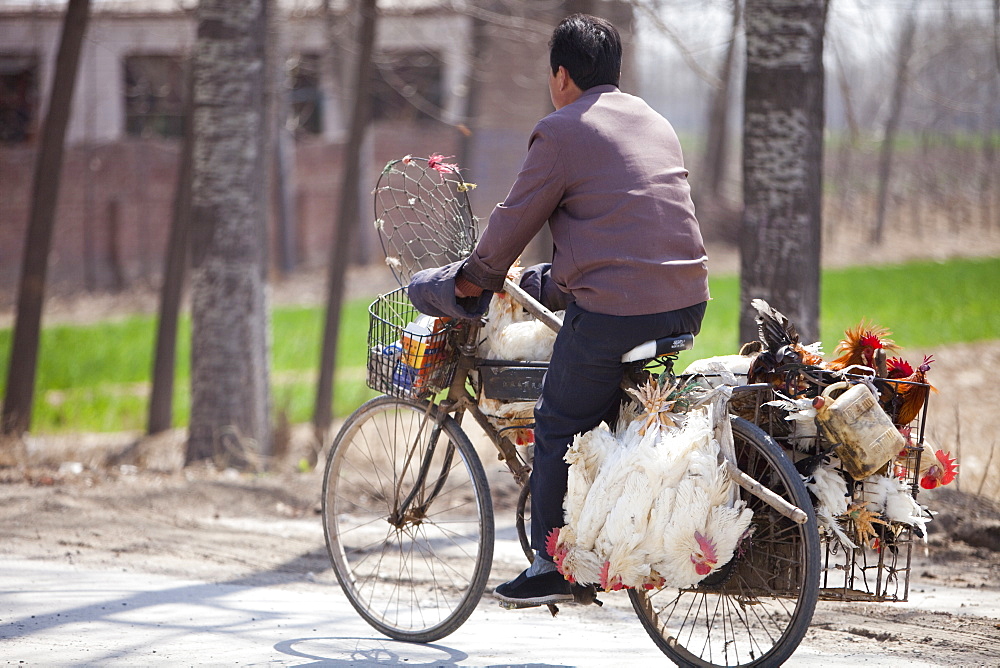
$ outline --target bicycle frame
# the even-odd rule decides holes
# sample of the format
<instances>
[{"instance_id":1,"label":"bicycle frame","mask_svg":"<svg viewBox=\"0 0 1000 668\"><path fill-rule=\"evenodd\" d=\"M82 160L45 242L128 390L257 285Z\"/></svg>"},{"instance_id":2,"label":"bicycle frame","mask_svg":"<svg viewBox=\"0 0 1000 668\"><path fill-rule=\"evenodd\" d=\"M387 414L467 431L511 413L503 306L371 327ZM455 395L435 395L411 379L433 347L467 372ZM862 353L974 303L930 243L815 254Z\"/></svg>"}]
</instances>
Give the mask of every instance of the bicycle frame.
<instances>
[{"instance_id":1,"label":"bicycle frame","mask_svg":"<svg viewBox=\"0 0 1000 668\"><path fill-rule=\"evenodd\" d=\"M466 383L470 373L477 368L477 352L482 321L476 320L467 324L464 340L458 343L460 356L446 399L439 404L444 413L452 413L459 423L463 413L468 411L495 445L502 459L519 485L526 485L531 468L521 460L513 444L496 429L479 407L476 398L469 392ZM738 485L796 523L802 524L809 520L807 513L773 493L765 486L739 469L736 463L724 458L724 463L731 478ZM556 332L562 327L562 320L512 281L506 280L504 290L531 314ZM734 392L757 391L763 387L753 385L734 388ZM626 373L626 382L634 383Z\"/></svg>"},{"instance_id":2,"label":"bicycle frame","mask_svg":"<svg viewBox=\"0 0 1000 668\"><path fill-rule=\"evenodd\" d=\"M532 406L545 364L478 358L487 323L484 319L456 321L443 331L452 351L410 386L386 374L387 358L399 374L397 355L404 352L399 322L412 318L412 304L386 299L386 311L373 310L373 321L387 328L369 341L369 382L388 395L371 400L348 419L332 445L324 486L324 531L336 575L356 610L375 628L393 638L429 643L454 631L468 617L485 588L493 555L494 513L483 463L487 459L459 424L467 412L490 440L519 488L514 520L519 542L529 563L536 558L526 535L531 460L509 430L530 428ZM746 490L741 497L763 515L748 547L817 569L820 556L811 554L819 538L814 528L783 519L809 510L805 488L781 449L764 431L746 421L725 416L736 408L725 403L731 390L724 387L699 400L714 405L716 432L731 479ZM783 590L757 576L756 562L746 561L747 572L730 570L698 589L684 590L686 596L717 596L741 606L757 588L779 615L754 626L775 639L794 623L798 634L816 599L812 573L794 564L781 571ZM637 598L631 600L646 630L668 656L681 656L660 620L662 599ZM660 369L651 367L649 353L625 364L623 390L638 388L659 375ZM518 287L508 283L504 291L553 331L563 323ZM455 558L462 559L454 585L436 579L437 565ZM598 603L594 585L573 587L577 603ZM448 536L462 541L457 557L438 547L436 539L444 537L443 545L454 545ZM724 583L738 576L751 590L727 591ZM413 603L425 596L434 613L425 617ZM672 376L673 356L653 358ZM452 535L449 523L468 527ZM745 642L756 642L748 625ZM767 482L780 497L752 478ZM383 473L382 456L391 460ZM381 524L384 535L372 533ZM776 601L791 598L791 604Z\"/></svg>"}]
</instances>

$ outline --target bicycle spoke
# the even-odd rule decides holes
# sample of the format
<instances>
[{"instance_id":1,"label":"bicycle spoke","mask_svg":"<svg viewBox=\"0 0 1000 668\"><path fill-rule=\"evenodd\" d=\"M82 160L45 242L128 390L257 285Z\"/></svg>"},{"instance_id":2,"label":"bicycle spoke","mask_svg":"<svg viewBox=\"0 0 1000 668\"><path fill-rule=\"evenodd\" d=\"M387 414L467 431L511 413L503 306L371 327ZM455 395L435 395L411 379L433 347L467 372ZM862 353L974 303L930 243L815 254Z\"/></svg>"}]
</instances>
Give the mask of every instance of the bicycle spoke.
<instances>
[{"instance_id":1,"label":"bicycle spoke","mask_svg":"<svg viewBox=\"0 0 1000 668\"><path fill-rule=\"evenodd\" d=\"M433 416L424 402L382 397L365 404L343 427L331 452L324 484L324 526L335 572L352 605L372 626L396 639L425 642L443 637L457 628L472 611L484 588L492 558L493 523L487 484L474 449L454 419ZM438 432L437 441L432 441L432 432Z\"/></svg>"},{"instance_id":2,"label":"bicycle spoke","mask_svg":"<svg viewBox=\"0 0 1000 668\"><path fill-rule=\"evenodd\" d=\"M818 536L814 525L799 525L779 517L757 498L744 494L744 499L755 513L753 523L755 531L739 550L716 583L698 585L690 589L630 593L634 607L647 631L662 650L678 663L711 666L738 666L762 661L770 665L787 659L805 632L815 604L819 571ZM798 474L769 437L754 426L734 419L737 458L740 468L780 496L804 509L811 510L805 489Z\"/></svg>"}]
</instances>

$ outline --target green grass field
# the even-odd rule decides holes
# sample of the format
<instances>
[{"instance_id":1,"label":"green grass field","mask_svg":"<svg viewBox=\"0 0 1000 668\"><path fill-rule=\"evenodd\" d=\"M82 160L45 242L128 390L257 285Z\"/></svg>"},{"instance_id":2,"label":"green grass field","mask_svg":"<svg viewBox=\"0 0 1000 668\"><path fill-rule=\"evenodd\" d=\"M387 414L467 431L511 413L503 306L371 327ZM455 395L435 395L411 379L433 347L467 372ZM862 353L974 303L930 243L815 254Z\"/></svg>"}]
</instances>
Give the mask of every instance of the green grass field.
<instances>
[{"instance_id":1,"label":"green grass field","mask_svg":"<svg viewBox=\"0 0 1000 668\"><path fill-rule=\"evenodd\" d=\"M854 326L864 317L893 330L893 339L905 349L925 349L945 344L1000 338L1000 258L836 269L824 272L822 287L822 339L825 351L830 354L846 327ZM145 424L155 326L153 317L136 317L84 326L57 326L45 329L41 347L32 432L142 430ZM293 423L310 420L314 398L323 313L317 308L277 308L272 313L272 372L274 408L286 411ZM374 393L364 385L365 371L368 298L348 303L344 310L338 355L334 413L343 417ZM694 351L685 354L681 364L698 357L734 353L739 344L737 336L739 284L736 276L722 276L711 279L713 299ZM189 321L184 320L179 344L174 409L174 424L186 424L189 407ZM12 332L0 329L0 382L5 382Z\"/></svg>"},{"instance_id":2,"label":"green grass field","mask_svg":"<svg viewBox=\"0 0 1000 668\"><path fill-rule=\"evenodd\" d=\"M845 330L866 318L890 329L896 342L904 348L925 348L938 345L1000 338L1000 258L942 262L920 262L879 267L867 266L825 271L822 276L821 293L821 339L826 353L831 353ZM711 280L712 299L695 350L685 353L686 359L733 353L737 347L739 281L737 276L725 276Z\"/></svg>"}]
</instances>

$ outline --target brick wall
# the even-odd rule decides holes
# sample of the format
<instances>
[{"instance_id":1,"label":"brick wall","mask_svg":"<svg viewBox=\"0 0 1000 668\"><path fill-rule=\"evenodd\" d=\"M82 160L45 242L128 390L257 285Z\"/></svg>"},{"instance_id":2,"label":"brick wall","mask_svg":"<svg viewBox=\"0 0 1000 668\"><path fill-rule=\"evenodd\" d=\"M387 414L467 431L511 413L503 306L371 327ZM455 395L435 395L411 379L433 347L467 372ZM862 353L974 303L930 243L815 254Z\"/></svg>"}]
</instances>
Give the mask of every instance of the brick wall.
<instances>
[{"instance_id":1,"label":"brick wall","mask_svg":"<svg viewBox=\"0 0 1000 668\"><path fill-rule=\"evenodd\" d=\"M66 294L83 289L108 290L135 284L158 286L170 226L180 147L178 140L131 140L91 147L73 146L66 150L48 274L48 294ZM296 143L295 204L298 219L294 231L297 268L306 270L326 267L339 199L342 146L309 139ZM369 194L386 162L407 154L426 156L433 152L457 156L461 137L455 129L439 124L416 125L379 123L365 153L373 156L352 167L361 170L362 201L355 262L382 262L382 252L371 223L374 215ZM0 304L9 305L15 301L30 205L35 148L0 147ZM274 215L270 216L272 269L277 270L280 256Z\"/></svg>"}]
</instances>

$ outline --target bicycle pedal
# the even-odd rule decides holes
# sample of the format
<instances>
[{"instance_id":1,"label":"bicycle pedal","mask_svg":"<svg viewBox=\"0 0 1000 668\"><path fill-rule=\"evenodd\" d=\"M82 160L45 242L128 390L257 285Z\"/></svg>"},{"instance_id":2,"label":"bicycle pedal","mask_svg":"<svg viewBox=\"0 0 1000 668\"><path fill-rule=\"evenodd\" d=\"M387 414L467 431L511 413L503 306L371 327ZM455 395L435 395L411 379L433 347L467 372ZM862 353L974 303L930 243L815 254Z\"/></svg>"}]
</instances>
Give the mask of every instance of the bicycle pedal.
<instances>
[{"instance_id":1,"label":"bicycle pedal","mask_svg":"<svg viewBox=\"0 0 1000 668\"><path fill-rule=\"evenodd\" d=\"M584 605L596 604L600 607L603 606L603 602L597 599L597 589L595 585L591 584L582 585L578 584L573 584L571 588L575 604Z\"/></svg>"},{"instance_id":2,"label":"bicycle pedal","mask_svg":"<svg viewBox=\"0 0 1000 668\"><path fill-rule=\"evenodd\" d=\"M509 601L498 601L499 605L502 609L509 610L523 609L535 607L540 607L546 604L538 603L521 603Z\"/></svg>"}]
</instances>

